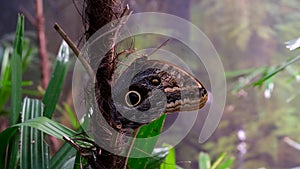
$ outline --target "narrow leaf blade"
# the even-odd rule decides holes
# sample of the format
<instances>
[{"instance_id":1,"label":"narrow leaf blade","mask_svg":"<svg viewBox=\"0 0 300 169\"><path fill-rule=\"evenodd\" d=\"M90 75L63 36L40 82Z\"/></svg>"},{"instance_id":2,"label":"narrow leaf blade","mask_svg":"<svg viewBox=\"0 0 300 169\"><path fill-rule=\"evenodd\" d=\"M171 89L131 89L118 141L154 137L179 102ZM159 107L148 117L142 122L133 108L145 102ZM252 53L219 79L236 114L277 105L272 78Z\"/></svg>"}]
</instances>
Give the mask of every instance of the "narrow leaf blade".
<instances>
[{"instance_id":1,"label":"narrow leaf blade","mask_svg":"<svg viewBox=\"0 0 300 169\"><path fill-rule=\"evenodd\" d=\"M33 119L25 121L25 122L17 124L11 127L27 126L35 128L40 130L47 134L51 135L59 139L63 139L63 136L66 136L71 137L77 134L79 134L78 133L67 127L63 125L45 117L38 117Z\"/></svg>"},{"instance_id":2,"label":"narrow leaf blade","mask_svg":"<svg viewBox=\"0 0 300 169\"><path fill-rule=\"evenodd\" d=\"M24 29L24 16L20 15L18 18L18 23L16 31L16 36L15 36L13 52L11 65L12 77L11 75L12 82L12 86L11 109L10 124L12 125L17 123L19 119L19 115L21 111L21 97L22 91L21 93L22 71L22 52Z\"/></svg>"},{"instance_id":3,"label":"narrow leaf blade","mask_svg":"<svg viewBox=\"0 0 300 169\"><path fill-rule=\"evenodd\" d=\"M51 159L50 162L51 165L50 168L63 168L63 167L67 161L68 161L74 157L75 157L76 153L76 151L70 144L66 143L62 145L62 146Z\"/></svg>"},{"instance_id":4,"label":"narrow leaf blade","mask_svg":"<svg viewBox=\"0 0 300 169\"><path fill-rule=\"evenodd\" d=\"M18 22L16 30L16 34L14 42L13 52L11 66L11 72L12 70L11 79L12 83L11 96L11 108L10 121L10 125L16 124L19 120L19 116L21 111L21 102L22 90L21 86L22 78L22 53L24 30L24 17L23 15L19 15L18 20ZM9 169L16 169L19 158L19 134L17 133L10 142L8 152L8 158L7 165Z\"/></svg>"},{"instance_id":5,"label":"narrow leaf blade","mask_svg":"<svg viewBox=\"0 0 300 169\"><path fill-rule=\"evenodd\" d=\"M211 163L210 158L208 154L203 152L200 152L198 158L199 165L199 169L210 169L211 167Z\"/></svg>"},{"instance_id":6,"label":"narrow leaf blade","mask_svg":"<svg viewBox=\"0 0 300 169\"><path fill-rule=\"evenodd\" d=\"M44 96L43 98L43 102L45 106L44 116L50 118L51 118L53 113L55 109L64 83L68 68L69 62L69 49L67 44L63 40L63 42L60 47L54 69L49 83Z\"/></svg>"}]
</instances>

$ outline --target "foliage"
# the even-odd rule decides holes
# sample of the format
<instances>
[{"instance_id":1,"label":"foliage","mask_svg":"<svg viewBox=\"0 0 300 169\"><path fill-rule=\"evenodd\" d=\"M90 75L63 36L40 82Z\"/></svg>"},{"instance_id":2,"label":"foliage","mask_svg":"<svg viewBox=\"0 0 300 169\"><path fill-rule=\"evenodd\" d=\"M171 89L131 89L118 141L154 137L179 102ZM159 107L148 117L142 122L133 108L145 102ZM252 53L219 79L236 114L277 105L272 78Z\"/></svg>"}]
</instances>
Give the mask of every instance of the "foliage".
<instances>
[{"instance_id":1,"label":"foliage","mask_svg":"<svg viewBox=\"0 0 300 169\"><path fill-rule=\"evenodd\" d=\"M300 54L299 56L293 57L284 63L279 65L266 67L253 68L253 69L240 70L231 72L226 72L227 76L227 78L234 78L241 77L244 79L239 81L238 81L236 85L232 88L233 92L237 92L243 88L251 86L256 87L256 86L260 87L266 84L268 85L275 75L284 70L288 66L294 63L300 59ZM258 80L257 79L258 76L260 76Z\"/></svg>"},{"instance_id":2,"label":"foliage","mask_svg":"<svg viewBox=\"0 0 300 169\"><path fill-rule=\"evenodd\" d=\"M254 167L263 167L267 166L272 167L284 166L288 165L290 166L297 165L298 160L294 157L287 159L281 156L282 153L287 153L282 148L284 144L283 136L288 136L293 138L299 140L298 134L300 130L298 126L299 118L297 107L298 107L296 99L300 96L298 91L295 92L293 86L298 85L299 70L296 61L299 61L300 56L289 58L286 62L273 66L267 66L256 68L227 72L227 77L235 83L231 89L232 93L231 94L237 97L243 97L247 98L248 91L254 91L253 97L258 100L259 100L264 104L252 103L247 104L255 104L253 111L258 111L253 114L246 114L244 110L236 110L239 114L248 118L248 120L232 120L224 126L221 125L220 128L230 128L234 125L241 126L247 132L247 147L250 151L245 154L243 166ZM225 147L237 141L236 132L220 138L215 143L207 143L205 146L209 151L217 148ZM226 151L234 150L236 148L231 146L231 148ZM286 161L295 161L291 164L286 163ZM258 89L251 89L251 86L260 88ZM212 152L212 154L216 154L218 152ZM274 102L279 103L277 106ZM289 45L293 45L290 41ZM256 141L262 139L264 141ZM235 119L238 115L238 114L235 115ZM262 88L264 90L258 90ZM225 120L221 124L226 122Z\"/></svg>"},{"instance_id":3,"label":"foliage","mask_svg":"<svg viewBox=\"0 0 300 169\"><path fill-rule=\"evenodd\" d=\"M44 133L38 130L39 129L34 129L30 127L25 127L23 124L20 131L21 135L20 142L20 168L49 168L49 161L50 153L48 152L49 148L45 141L44 140ZM25 97L23 104L23 108L21 116L23 117L21 121L24 122L28 120L43 116L43 106L41 102L42 101L26 98Z\"/></svg>"},{"instance_id":4,"label":"foliage","mask_svg":"<svg viewBox=\"0 0 300 169\"><path fill-rule=\"evenodd\" d=\"M227 154L223 153L212 163L210 158L208 154L203 152L200 152L199 155L199 169L227 169L231 167L234 161L234 158L232 157L226 157L226 155Z\"/></svg>"},{"instance_id":5,"label":"foliage","mask_svg":"<svg viewBox=\"0 0 300 169\"><path fill-rule=\"evenodd\" d=\"M210 140L201 147L215 157L218 154L224 151L228 152L232 154L236 153L239 140L237 136L237 131L241 129L245 130L247 137L246 141L247 147L247 152L241 161L243 168L257 168L261 167L270 168L291 168L295 166L299 166L298 151L288 146L284 141L283 137L287 136L292 138L299 142L298 134L300 130L296 123L300 121L299 114L299 93L298 89L300 79L299 72L299 53L295 49L299 48L299 38L286 42L286 48L296 51L292 53L285 49L284 42L295 37L299 36L300 20L299 6L294 5L299 2L295 0L287 1L283 0L277 1L259 1L255 0L250 2L228 0L230 1L204 0L192 7L191 17L193 22L205 32L212 41L221 57L225 67L228 85L227 106L225 110L223 118L217 130ZM289 153L289 158L285 155Z\"/></svg>"},{"instance_id":6,"label":"foliage","mask_svg":"<svg viewBox=\"0 0 300 169\"><path fill-rule=\"evenodd\" d=\"M11 70L12 64L12 54L13 48L9 38L8 38L1 40L0 51L0 62L1 60L0 69L1 67L0 74L0 115L5 114L7 114L7 109L6 111L5 106L9 99L11 94L11 89L12 85L11 80L12 68ZM21 63L22 71L22 75L25 72L32 59L32 56L36 54L37 49L36 48L27 37L23 37L20 43L23 43L17 45L22 48L22 59ZM24 80L20 83L22 87L26 87L32 85L32 81L24 81ZM22 92L31 95L37 95L37 92L30 90L23 89Z\"/></svg>"},{"instance_id":7,"label":"foliage","mask_svg":"<svg viewBox=\"0 0 300 169\"><path fill-rule=\"evenodd\" d=\"M164 121L165 121L166 115L163 115L158 119L148 125L144 126L140 128L136 137L137 138L144 138L151 137L155 139L145 139L144 141L140 142L134 142L133 147L130 153L131 153L131 156L137 157L142 153L142 156L143 155L148 154L152 154L154 148L158 139L158 137L154 137L159 135L162 129ZM131 158L128 160L128 164L132 169L144 167L148 165L151 158L141 158L138 160L135 159L135 158ZM142 150L142 152L141 152L140 150Z\"/></svg>"},{"instance_id":8,"label":"foliage","mask_svg":"<svg viewBox=\"0 0 300 169\"><path fill-rule=\"evenodd\" d=\"M214 18L215 29L209 29L207 30L221 32L227 37L230 42L235 44L239 49L243 50L247 50L251 42L250 42L253 37L256 36L262 40L267 40L271 41L283 39L290 39L299 35L297 31L300 27L300 23L298 21L300 18L299 7L294 5L297 4L297 0L285 1L287 0L273 1L263 1L255 0L250 2L242 1L235 1L231 0L227 1L207 0L203 0L201 5L210 18ZM202 19L202 23L206 23L206 21Z\"/></svg>"},{"instance_id":9,"label":"foliage","mask_svg":"<svg viewBox=\"0 0 300 169\"><path fill-rule=\"evenodd\" d=\"M12 111L9 113L11 121L10 125L7 129L0 133L0 139L2 143L0 146L0 168L9 169L18 168L22 169L27 168L81 168L80 164L86 164L80 155L70 144L66 143L50 158L49 148L45 140L46 133L59 139L67 138L71 138L76 135L80 135L80 125L76 119L74 113L67 104L63 108L57 105L60 94L65 80L69 62L69 50L67 45L63 42L58 53L53 72L48 86L41 100L25 97L22 102L23 93L22 92L24 85L29 84L22 81L22 72L29 63L32 49L28 42L24 43L24 26L23 15L19 17L12 58L10 57L7 50L3 56L1 71L1 88L0 93L5 96L1 106L3 107L11 94L11 103ZM154 148L157 140L157 138L148 142L143 142L143 145L137 143L133 144L132 153L141 153L139 150L143 147L143 153L152 154L150 157L139 159L129 159L128 164L131 168L156 168L167 169L180 168L176 163L175 152L174 148L168 146L161 148ZM161 131L165 119L165 115L150 124L141 128L136 137L146 137L159 135ZM75 131L51 119L56 108L62 112L64 108L72 118L71 122L77 131ZM77 144L86 145L84 142L79 140ZM21 117L18 116L21 111Z\"/></svg>"},{"instance_id":10,"label":"foliage","mask_svg":"<svg viewBox=\"0 0 300 169\"><path fill-rule=\"evenodd\" d=\"M9 89L8 92L11 96L11 103L12 111L10 112L11 126L1 133L0 132L0 137L3 142L1 145L0 150L1 157L0 168L15 168L18 166L21 168L28 168L29 166L35 168L49 168L49 155L46 143L43 141L45 137L40 131L26 127L26 126L34 127L47 133L61 137L62 134L70 135L74 135L74 133L67 133L68 129L63 127L61 128L59 124L34 117L44 116L42 113L46 112L48 117L51 117L54 110L48 111L44 111L44 105L46 109L55 106L58 100L58 97L50 97L53 99L45 99L43 107L41 102L37 100L33 100L26 98L23 102L23 110L21 111L22 107L21 97L22 99L22 70L28 62L28 58L31 53L29 52L23 53L27 50L26 42L23 50L24 42L24 27L23 16L19 16L14 44L13 55L12 54L11 64L7 64L8 56L6 55L3 61L6 65L2 69L1 75L3 75L2 84ZM50 81L48 88L49 92L46 91L44 97L51 96L56 93L60 93L64 80L68 63L69 52L67 52L68 48L65 43L63 44L59 53L59 56L54 69L54 73ZM19 113L22 112L22 121L23 123L16 125L17 122L20 122ZM8 154L6 154L6 147L9 142ZM20 132L15 128L22 126ZM21 149L19 149L19 138L21 141ZM59 84L52 82L54 81L59 81ZM2 93L6 90L1 88ZM63 131L59 132L60 127Z\"/></svg>"}]
</instances>

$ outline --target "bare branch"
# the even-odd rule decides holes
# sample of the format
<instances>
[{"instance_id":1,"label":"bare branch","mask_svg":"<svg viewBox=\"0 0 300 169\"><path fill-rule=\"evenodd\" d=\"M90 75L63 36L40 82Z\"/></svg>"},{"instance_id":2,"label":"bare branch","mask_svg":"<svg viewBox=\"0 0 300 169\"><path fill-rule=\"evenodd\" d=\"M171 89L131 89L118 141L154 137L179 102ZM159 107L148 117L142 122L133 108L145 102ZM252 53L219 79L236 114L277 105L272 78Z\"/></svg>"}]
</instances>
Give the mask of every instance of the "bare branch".
<instances>
[{"instance_id":1,"label":"bare branch","mask_svg":"<svg viewBox=\"0 0 300 169\"><path fill-rule=\"evenodd\" d=\"M45 27L44 23L45 21L43 13L43 1L41 0L36 0L36 27L38 35L39 47L39 52L41 61L40 62L40 66L42 77L42 86L44 90L47 86L50 78L50 66L48 58L47 50L46 46Z\"/></svg>"},{"instance_id":2,"label":"bare branch","mask_svg":"<svg viewBox=\"0 0 300 169\"><path fill-rule=\"evenodd\" d=\"M69 46L77 57L81 62L88 73L90 77L91 78L93 79L95 77L94 72L90 65L89 64L86 59L81 56L80 53L79 49L77 48L75 44L64 31L56 22L54 26L55 29L59 34L62 38L63 39L64 39Z\"/></svg>"}]
</instances>

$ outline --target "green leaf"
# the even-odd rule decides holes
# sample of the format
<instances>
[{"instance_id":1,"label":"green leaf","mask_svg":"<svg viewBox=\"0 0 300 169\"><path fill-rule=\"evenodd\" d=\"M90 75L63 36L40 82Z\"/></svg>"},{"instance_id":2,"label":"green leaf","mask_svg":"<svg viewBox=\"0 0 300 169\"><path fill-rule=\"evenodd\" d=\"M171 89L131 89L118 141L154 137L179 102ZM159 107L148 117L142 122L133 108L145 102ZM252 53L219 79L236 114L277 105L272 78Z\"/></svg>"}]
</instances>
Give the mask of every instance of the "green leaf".
<instances>
[{"instance_id":1,"label":"green leaf","mask_svg":"<svg viewBox=\"0 0 300 169\"><path fill-rule=\"evenodd\" d=\"M199 169L210 169L211 167L211 163L210 158L208 154L203 152L200 152L198 158L199 165Z\"/></svg>"},{"instance_id":2,"label":"green leaf","mask_svg":"<svg viewBox=\"0 0 300 169\"><path fill-rule=\"evenodd\" d=\"M234 158L232 157L228 158L227 156L226 158L226 153L222 153L216 160L216 161L211 164L211 162L210 158L208 154L203 152L200 152L199 155L199 169L227 169L231 167L234 161Z\"/></svg>"},{"instance_id":3,"label":"green leaf","mask_svg":"<svg viewBox=\"0 0 300 169\"><path fill-rule=\"evenodd\" d=\"M5 74L8 70L6 69L9 68L9 53L11 52L9 52L11 48L9 47L5 47L2 57L2 61L1 70L0 79L2 82L5 78L6 77Z\"/></svg>"},{"instance_id":4,"label":"green leaf","mask_svg":"<svg viewBox=\"0 0 300 169\"><path fill-rule=\"evenodd\" d=\"M66 136L71 137L78 134L78 133L67 127L63 125L45 117L38 117L33 119L25 121L25 122L17 124L11 127L27 126L35 128L59 139L63 139L63 136Z\"/></svg>"},{"instance_id":5,"label":"green leaf","mask_svg":"<svg viewBox=\"0 0 300 169\"><path fill-rule=\"evenodd\" d=\"M8 143L15 133L20 126L24 127L25 126L34 128L42 131L57 138L62 139L64 135L65 136L71 137L77 134L76 132L56 122L45 117L38 117L33 119L25 121L25 122L14 125L8 128L2 132L0 134L0 138L1 142L0 147L0 154L2 158L0 160L4 160L5 159L6 147ZM72 149L67 151L61 151L64 153L72 153L73 149L73 148L68 145L66 147ZM52 162L56 162L55 165L61 164L57 160L63 160L65 158L58 159L56 160L51 159ZM4 161L0 163L0 167L3 168L5 163ZM53 168L61 168L59 167L50 167ZM63 157L61 156L55 156L58 157ZM67 154L66 157L68 157ZM50 165L53 166L53 164ZM65 150L67 149L62 149ZM17 166L16 164L15 167Z\"/></svg>"},{"instance_id":6,"label":"green leaf","mask_svg":"<svg viewBox=\"0 0 300 169\"><path fill-rule=\"evenodd\" d=\"M75 156L71 158L66 161L65 162L62 166L61 168L64 169L73 169L73 168L75 161Z\"/></svg>"},{"instance_id":7,"label":"green leaf","mask_svg":"<svg viewBox=\"0 0 300 169\"><path fill-rule=\"evenodd\" d=\"M11 67L13 60L14 59L10 59L12 48L9 43L8 45L4 45L4 50L3 54L0 58L2 57L1 71L0 78L0 110L4 108L3 107L7 102L11 94L12 87L11 74L12 72ZM32 55L36 49L31 45L29 40L24 37L23 43L22 56L22 73L24 73L32 57ZM32 81L22 81L21 86L27 86L32 85ZM24 95L26 91L22 90L22 92Z\"/></svg>"},{"instance_id":8,"label":"green leaf","mask_svg":"<svg viewBox=\"0 0 300 169\"><path fill-rule=\"evenodd\" d=\"M72 144L66 143L65 143L52 158L50 162L51 166L50 168L63 168L68 165L71 164L73 168L74 161L75 156L77 151L75 151L77 150L70 145ZM85 114L83 123L82 125L84 126L90 124L89 122L89 118L87 114ZM85 131L80 126L77 130L78 133L81 133ZM84 160L85 159L81 158L83 165L85 164ZM77 160L76 158L75 161ZM71 163L72 161L73 163Z\"/></svg>"},{"instance_id":9,"label":"green leaf","mask_svg":"<svg viewBox=\"0 0 300 169\"><path fill-rule=\"evenodd\" d=\"M151 156L152 153L158 139L158 137L153 137L159 135L163 127L164 122L166 117L166 115L162 115L160 118L147 125L140 128L137 135L137 138L145 138L141 141L142 140L136 140L133 144L133 148L132 148L130 156L137 157L142 156L140 157L147 156ZM141 158L137 161L136 158L129 158L128 163L128 164L131 169L137 169L144 168L148 162L150 158Z\"/></svg>"},{"instance_id":10,"label":"green leaf","mask_svg":"<svg viewBox=\"0 0 300 169\"><path fill-rule=\"evenodd\" d=\"M77 152L74 164L73 169L81 169L83 165L84 166L87 165L87 161L81 156L79 152Z\"/></svg>"},{"instance_id":11,"label":"green leaf","mask_svg":"<svg viewBox=\"0 0 300 169\"><path fill-rule=\"evenodd\" d=\"M12 87L11 92L11 108L10 121L10 125L16 124L19 120L19 118L21 110L21 104L22 90L21 86L22 78L22 50L23 46L24 24L24 16L19 14L18 21L16 30L16 34L14 42L13 52L11 66L11 70L12 74L11 75ZM19 134L16 134L11 141L9 145L8 152L8 156L7 165L9 169L13 169L17 167L17 165L19 158Z\"/></svg>"},{"instance_id":12,"label":"green leaf","mask_svg":"<svg viewBox=\"0 0 300 169\"><path fill-rule=\"evenodd\" d=\"M232 71L229 71L225 72L226 79L227 78L234 78L242 76L245 76L253 73L254 72L258 71L256 70L261 70L262 68L255 67L255 68L244 69ZM263 69L265 69L264 67Z\"/></svg>"},{"instance_id":13,"label":"green leaf","mask_svg":"<svg viewBox=\"0 0 300 169\"><path fill-rule=\"evenodd\" d=\"M12 128L8 128L2 132L0 134L0 138L1 142L0 147L0 168L4 169L5 167L5 161L7 156L6 155L6 149L9 142L14 135L18 130L17 126Z\"/></svg>"},{"instance_id":14,"label":"green leaf","mask_svg":"<svg viewBox=\"0 0 300 169\"><path fill-rule=\"evenodd\" d=\"M11 81L5 80L7 81L0 81L0 83L2 83L4 87L9 87L10 89L13 83ZM22 88L24 86L30 86L34 83L31 81L22 81L21 84Z\"/></svg>"},{"instance_id":15,"label":"green leaf","mask_svg":"<svg viewBox=\"0 0 300 169\"><path fill-rule=\"evenodd\" d=\"M56 107L65 79L68 68L69 60L69 49L67 44L63 40L63 42L60 47L54 69L49 83L44 96L43 98L43 102L45 106L44 116L50 118L51 118Z\"/></svg>"},{"instance_id":16,"label":"green leaf","mask_svg":"<svg viewBox=\"0 0 300 169\"><path fill-rule=\"evenodd\" d=\"M0 153L5 155L5 150L8 143L16 131L17 131L18 127L25 126L35 128L45 133L53 136L59 139L63 139L63 136L66 136L71 137L78 134L78 133L52 120L45 117L38 117L33 119L25 121L25 122L13 125L2 132L0 134L0 138L1 142L0 147ZM0 165L3 164L5 163L0 163Z\"/></svg>"},{"instance_id":17,"label":"green leaf","mask_svg":"<svg viewBox=\"0 0 300 169\"><path fill-rule=\"evenodd\" d=\"M80 126L80 125L77 118L76 114L68 104L64 103L63 106L64 104L64 108L67 113L66 115L67 115L70 120L71 123L74 128L74 129L78 129Z\"/></svg>"},{"instance_id":18,"label":"green leaf","mask_svg":"<svg viewBox=\"0 0 300 169\"><path fill-rule=\"evenodd\" d=\"M50 162L50 168L63 168L63 167L65 164L67 162L71 159L75 157L76 154L76 150L68 143L66 143L62 145L62 146L51 159Z\"/></svg>"},{"instance_id":19,"label":"green leaf","mask_svg":"<svg viewBox=\"0 0 300 169\"><path fill-rule=\"evenodd\" d=\"M20 169L28 169L33 168L31 169L41 168L39 169L45 168L49 168L49 159L50 155L48 151L48 146L44 140L44 133L30 127L21 127L21 131L20 150L21 150L20 157ZM43 116L43 106L41 102L41 101L33 99L25 98L24 101L23 105L22 118L22 122L36 117L40 117Z\"/></svg>"},{"instance_id":20,"label":"green leaf","mask_svg":"<svg viewBox=\"0 0 300 169\"><path fill-rule=\"evenodd\" d=\"M1 111L9 98L11 94L11 86L9 87L6 85L5 85L9 80L10 82L11 76L11 70L9 60L9 54L10 48L8 47L6 48L5 48L3 56L1 69L0 82L0 101L0 109Z\"/></svg>"},{"instance_id":21,"label":"green leaf","mask_svg":"<svg viewBox=\"0 0 300 169\"><path fill-rule=\"evenodd\" d=\"M277 67L278 68L274 68L276 69L268 73L258 80L253 83L254 86L261 86L264 82L278 73L283 70L288 66L293 63L299 60L300 59L300 55L297 56L291 59L282 65Z\"/></svg>"},{"instance_id":22,"label":"green leaf","mask_svg":"<svg viewBox=\"0 0 300 169\"><path fill-rule=\"evenodd\" d=\"M224 153L222 153L216 160L212 165L210 169L215 169L220 168L218 167L225 158L226 154Z\"/></svg>"},{"instance_id":23,"label":"green leaf","mask_svg":"<svg viewBox=\"0 0 300 169\"><path fill-rule=\"evenodd\" d=\"M169 152L167 156L164 161L165 162L161 164L160 169L175 169L176 167L176 160L175 151L173 147L168 146L169 150Z\"/></svg>"},{"instance_id":24,"label":"green leaf","mask_svg":"<svg viewBox=\"0 0 300 169\"><path fill-rule=\"evenodd\" d=\"M227 169L231 167L233 165L234 159L235 158L231 157L230 158L221 163L218 167L218 169Z\"/></svg>"},{"instance_id":25,"label":"green leaf","mask_svg":"<svg viewBox=\"0 0 300 169\"><path fill-rule=\"evenodd\" d=\"M146 162L145 166L140 166L143 168L160 168L160 166L164 161L169 152L169 147L165 147L161 148L155 148L153 151L152 155L150 157L144 158L147 159L147 164ZM142 159L139 158L134 159L138 161Z\"/></svg>"},{"instance_id":26,"label":"green leaf","mask_svg":"<svg viewBox=\"0 0 300 169\"><path fill-rule=\"evenodd\" d=\"M15 36L13 52L11 65L12 77L11 75L12 83L12 87L11 108L10 125L16 124L19 120L19 116L21 111L21 98L22 90L21 86L22 78L22 49L23 45L24 25L24 17L23 15L19 15L18 20L18 22L16 30L16 36Z\"/></svg>"},{"instance_id":27,"label":"green leaf","mask_svg":"<svg viewBox=\"0 0 300 169\"><path fill-rule=\"evenodd\" d=\"M32 43L30 43L30 40L25 38L24 40L23 47L24 51L23 49L22 64L22 69L24 73L27 68L29 64L32 59L32 57L36 52L37 54L37 48L32 45Z\"/></svg>"}]
</instances>

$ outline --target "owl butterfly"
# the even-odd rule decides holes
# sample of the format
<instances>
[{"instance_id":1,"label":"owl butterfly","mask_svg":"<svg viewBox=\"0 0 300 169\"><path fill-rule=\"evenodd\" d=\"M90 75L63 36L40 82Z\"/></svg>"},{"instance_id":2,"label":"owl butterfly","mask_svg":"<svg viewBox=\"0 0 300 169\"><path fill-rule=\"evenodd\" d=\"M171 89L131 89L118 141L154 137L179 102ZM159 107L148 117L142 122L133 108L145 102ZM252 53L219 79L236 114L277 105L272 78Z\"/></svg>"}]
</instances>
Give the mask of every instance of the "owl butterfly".
<instances>
[{"instance_id":1,"label":"owl butterfly","mask_svg":"<svg viewBox=\"0 0 300 169\"><path fill-rule=\"evenodd\" d=\"M114 73L116 65L121 63L115 58L109 59L103 58L101 63L97 72L97 77L96 92L98 92L97 100L99 108L101 112L112 127L116 129L123 129L128 128L135 129L143 125L147 124L161 116L164 113L170 113L186 111L192 111L200 109L205 105L208 97L207 91L198 79L179 67L171 63L165 61L149 59L146 55L133 60L117 78L114 77ZM133 54L127 57L134 57Z\"/></svg>"},{"instance_id":2,"label":"owl butterfly","mask_svg":"<svg viewBox=\"0 0 300 169\"><path fill-rule=\"evenodd\" d=\"M165 61L150 59L144 56L135 59L126 66L122 66L123 70L119 75L115 73L117 67L123 64L119 61L114 48L110 49L102 59L97 69L95 88L94 86L96 104L92 105L95 111L91 114L91 129L95 143L91 144L90 148L81 147L70 139L66 138L64 139L76 148L88 161L89 165L93 168L124 168L126 164L126 159L130 151L130 140L127 139L132 136L136 129L157 119L164 113L169 113L198 110L204 106L207 100L208 95L206 90L199 80L184 70L175 65ZM127 57L137 57L132 54ZM81 139L81 141L89 140L87 139Z\"/></svg>"},{"instance_id":3,"label":"owl butterfly","mask_svg":"<svg viewBox=\"0 0 300 169\"><path fill-rule=\"evenodd\" d=\"M144 56L133 61L127 69L122 74L115 83L112 89L112 96L117 112L121 113L116 115L117 121L123 128L135 128L148 123L158 118L164 113L172 113L177 112L198 110L204 106L207 100L207 92L200 81L182 69L173 64L158 60L150 60Z\"/></svg>"}]
</instances>

